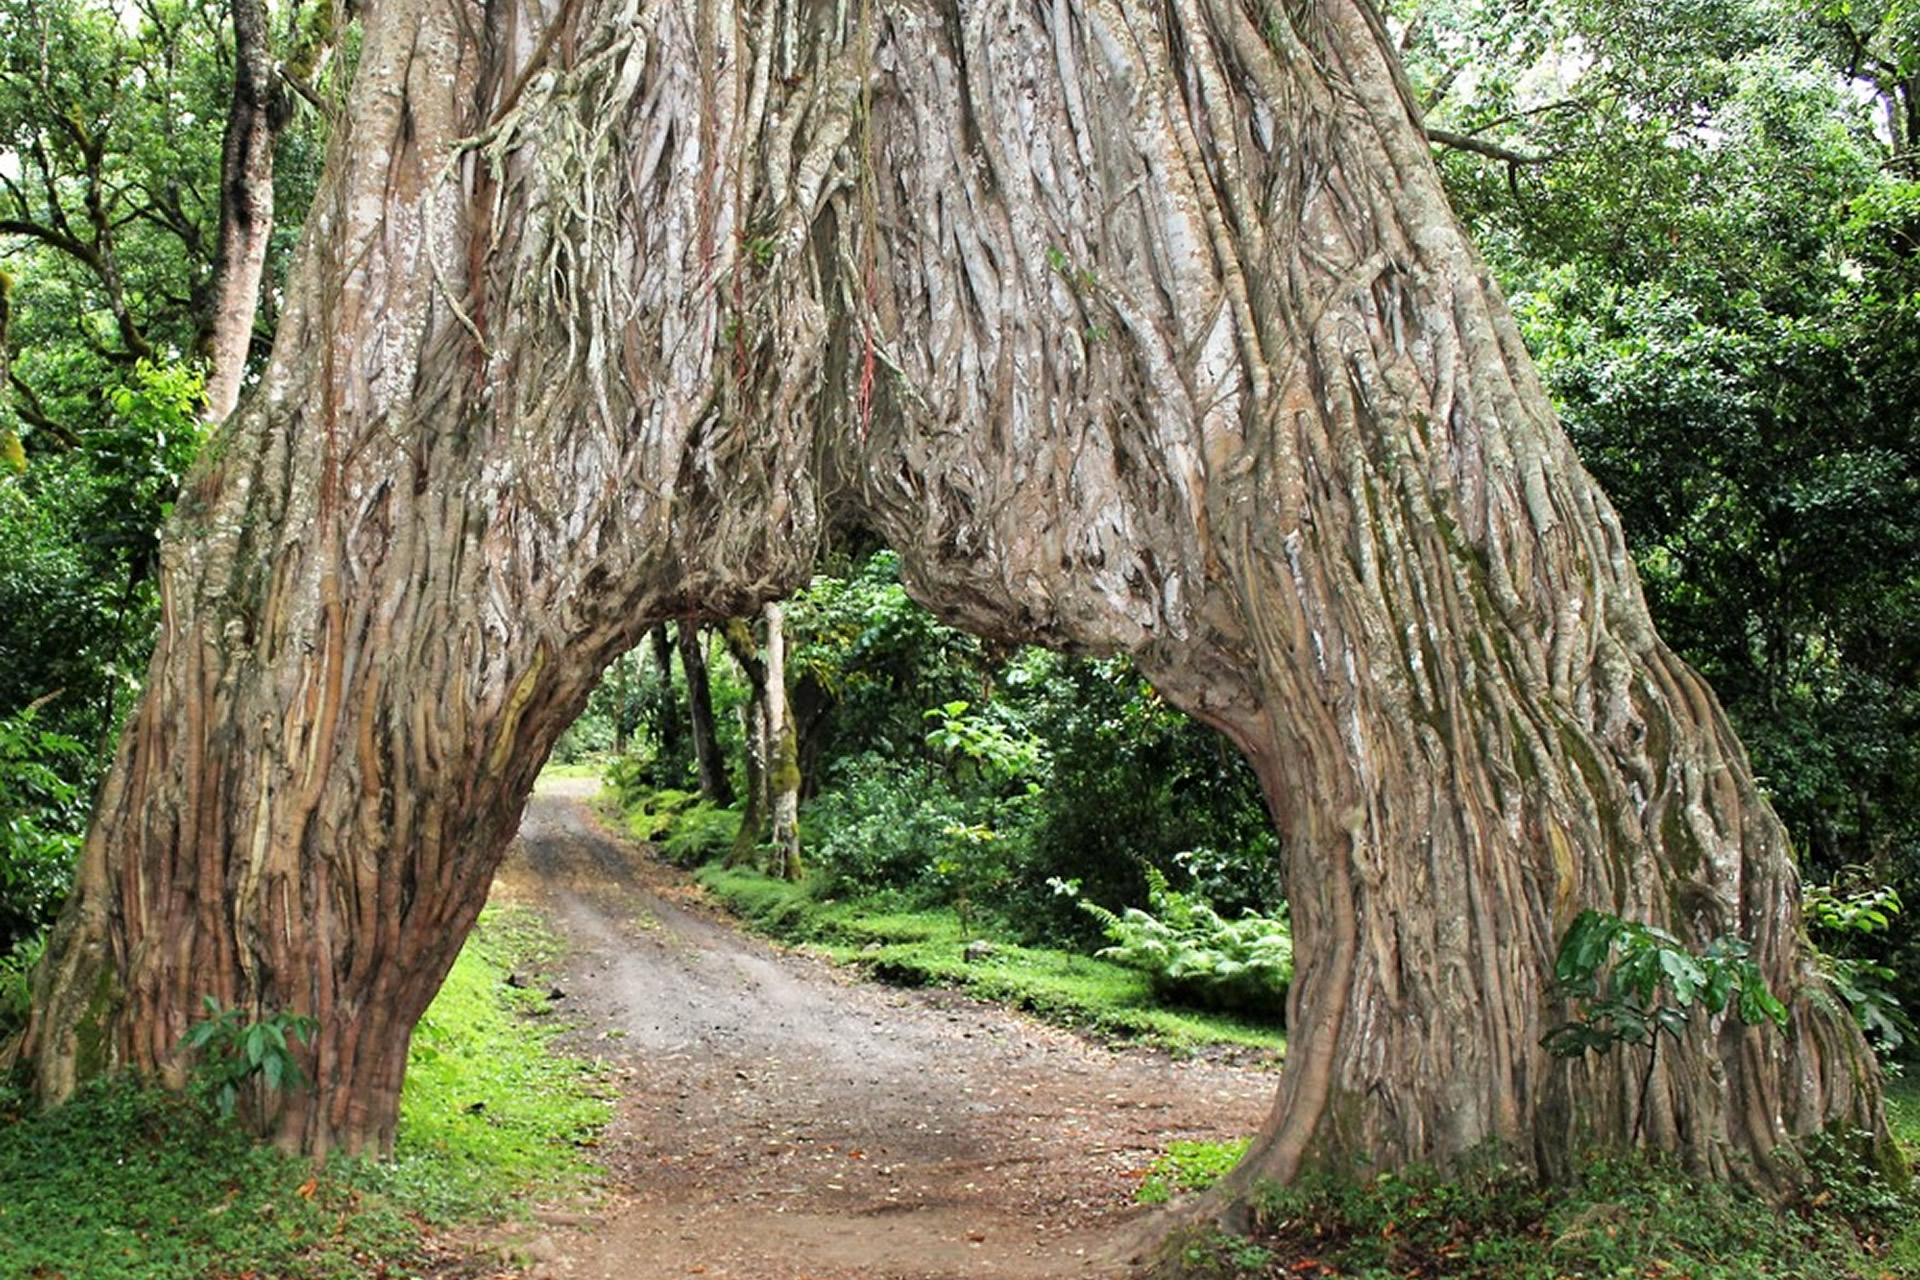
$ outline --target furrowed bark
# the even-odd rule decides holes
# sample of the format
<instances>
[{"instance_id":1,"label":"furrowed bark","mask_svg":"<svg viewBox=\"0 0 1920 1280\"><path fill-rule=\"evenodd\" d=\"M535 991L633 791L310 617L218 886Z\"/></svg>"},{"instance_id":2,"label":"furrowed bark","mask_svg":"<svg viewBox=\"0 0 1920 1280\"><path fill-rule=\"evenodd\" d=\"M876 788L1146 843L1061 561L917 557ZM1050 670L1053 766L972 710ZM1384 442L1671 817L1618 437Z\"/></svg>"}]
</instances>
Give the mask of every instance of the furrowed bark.
<instances>
[{"instance_id":1,"label":"furrowed bark","mask_svg":"<svg viewBox=\"0 0 1920 1280\"><path fill-rule=\"evenodd\" d=\"M784 609L778 602L768 602L762 611L766 638L765 661L765 709L769 763L768 786L771 826L770 875L796 882L804 877L798 819L800 783L797 732L788 697L785 655Z\"/></svg>"},{"instance_id":2,"label":"furrowed bark","mask_svg":"<svg viewBox=\"0 0 1920 1280\"><path fill-rule=\"evenodd\" d=\"M1377 20L1362 4L906 2L830 15L812 5L388 0L369 15L360 79L265 388L229 423L168 537L166 634L89 841L80 887L43 973L30 1050L46 1098L98 1064L178 1074L177 1040L205 994L259 1014L286 1007L320 1018L313 1094L257 1100L265 1124L291 1147L386 1145L408 1032L475 914L539 762L606 662L662 618L744 616L800 581L822 525L839 519L881 530L904 555L913 591L946 618L994 637L1136 656L1167 696L1237 740L1261 776L1282 840L1297 943L1290 1062L1245 1178L1459 1160L1488 1150L1555 1176L1586 1146L1645 1140L1712 1174L1783 1186L1798 1139L1837 1126L1885 1140L1873 1060L1803 955L1787 844L1710 692L1654 636L1613 514L1561 436L1497 293L1448 211ZM1567 1065L1538 1044L1563 1014L1548 985L1559 932L1588 905L1661 924L1693 942L1739 932L1794 1013L1786 1033L1704 1021L1665 1051L1641 1115L1638 1063L1622 1055Z\"/></svg>"},{"instance_id":3,"label":"furrowed bark","mask_svg":"<svg viewBox=\"0 0 1920 1280\"><path fill-rule=\"evenodd\" d=\"M1808 964L1797 933L1797 885L1784 836L1711 693L1654 636L1614 514L1561 435L1495 287L1449 213L1378 21L1363 5L1248 8L1192 0L1152 9L1123 4L890 11L867 144L871 171L840 223L843 271L872 284L846 328L879 351L885 412L843 408L870 518L905 552L915 593L947 617L982 632L1135 655L1168 697L1239 741L1259 771L1282 838L1299 965L1288 1019L1293 1047L1273 1117L1234 1187L1315 1168L1346 1174L1488 1153L1561 1177L1585 1149L1645 1139L1702 1172L1778 1188L1795 1177L1794 1140L1831 1126L1864 1133L1885 1154L1873 1061ZM1787 1032L1700 1018L1681 1052L1663 1052L1641 1116L1642 1055L1557 1061L1539 1043L1566 1014L1550 987L1558 936L1585 906L1661 924L1695 943L1737 932L1794 1011Z\"/></svg>"},{"instance_id":4,"label":"furrowed bark","mask_svg":"<svg viewBox=\"0 0 1920 1280\"><path fill-rule=\"evenodd\" d=\"M815 537L799 402L750 423L722 412L723 330L746 193L725 180L749 75L738 17L689 3L595 10L435 3L371 7L358 77L264 383L220 433L183 494L165 544L164 633L87 842L76 892L50 949L25 1047L40 1097L61 1099L81 1076L120 1067L179 1083L188 1065L177 1046L207 996L252 1018L290 1010L319 1020L308 1068L315 1089L256 1098L254 1120L286 1146L313 1152L390 1148L409 1035L478 911L540 763L606 663L663 618L746 612L800 580Z\"/></svg>"},{"instance_id":5,"label":"furrowed bark","mask_svg":"<svg viewBox=\"0 0 1920 1280\"><path fill-rule=\"evenodd\" d=\"M235 40L234 57L235 82L223 142L218 233L212 276L208 283L203 342L208 363L203 416L210 422L222 422L237 406L247 367L274 216L274 148L278 131L274 102L274 69L267 10L261 0L233 0L230 9Z\"/></svg>"}]
</instances>

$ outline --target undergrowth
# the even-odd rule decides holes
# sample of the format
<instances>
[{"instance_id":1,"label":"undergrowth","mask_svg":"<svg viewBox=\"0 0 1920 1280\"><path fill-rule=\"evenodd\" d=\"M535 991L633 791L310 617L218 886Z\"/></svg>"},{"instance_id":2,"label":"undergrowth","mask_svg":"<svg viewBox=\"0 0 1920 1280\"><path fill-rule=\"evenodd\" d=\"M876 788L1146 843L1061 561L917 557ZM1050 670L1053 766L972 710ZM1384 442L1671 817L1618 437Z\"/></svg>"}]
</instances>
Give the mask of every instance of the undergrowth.
<instances>
[{"instance_id":1,"label":"undergrowth","mask_svg":"<svg viewBox=\"0 0 1920 1280\"><path fill-rule=\"evenodd\" d=\"M1278 1028L1222 1014L1165 1007L1157 1002L1151 980L1139 970L1092 956L996 941L968 956L968 945L980 939L951 909L904 909L883 899L819 900L806 885L773 879L756 871L707 866L698 873L698 882L751 926L784 942L805 944L839 962L858 965L877 979L898 985L954 987L1065 1026L1148 1043L1180 1053L1224 1046L1277 1055L1285 1041Z\"/></svg>"},{"instance_id":2,"label":"undergrowth","mask_svg":"<svg viewBox=\"0 0 1920 1280\"><path fill-rule=\"evenodd\" d=\"M1417 1170L1358 1183L1309 1178L1287 1188L1265 1188L1255 1198L1253 1231L1236 1246L1258 1248L1265 1256L1257 1265L1213 1274L1395 1280L1411 1276L1456 1280L1867 1280L1913 1275L1906 1221L1897 1215L1851 1219L1828 1208L1781 1209L1727 1184L1695 1179L1662 1162L1636 1157L1590 1160L1571 1188L1548 1188L1514 1171L1497 1168L1443 1178ZM1210 1274L1176 1269L1170 1275Z\"/></svg>"},{"instance_id":3,"label":"undergrowth","mask_svg":"<svg viewBox=\"0 0 1920 1280\"><path fill-rule=\"evenodd\" d=\"M1822 1181L1794 1204L1779 1206L1724 1183L1697 1180L1664 1161L1643 1157L1589 1157L1572 1187L1546 1187L1515 1169L1492 1163L1442 1176L1419 1169L1361 1181L1311 1176L1285 1188L1267 1185L1254 1192L1249 1231L1238 1236L1203 1225L1179 1231L1165 1242L1153 1273L1157 1280L1328 1280L1849 1280L1903 1280L1920 1276L1920 1210L1911 1197L1828 1153L1814 1162ZM1247 1144L1175 1142L1150 1167L1138 1199L1158 1203L1209 1187L1236 1164ZM1920 1143L1920 1089L1902 1079L1890 1091L1888 1114L1896 1138L1912 1160Z\"/></svg>"},{"instance_id":4,"label":"undergrowth","mask_svg":"<svg viewBox=\"0 0 1920 1280\"><path fill-rule=\"evenodd\" d=\"M577 1148L593 1139L609 1113L583 1066L549 1052L545 996L505 986L509 971L535 969L547 944L529 912L489 909L415 1036L394 1162L334 1159L319 1167L255 1143L242 1128L193 1100L112 1080L87 1085L69 1104L45 1113L28 1113L14 1094L0 1093L0 1280L338 1280L419 1275L427 1268L435 1224L512 1214L535 1198L561 1197L584 1190L588 1169Z\"/></svg>"},{"instance_id":5,"label":"undergrowth","mask_svg":"<svg viewBox=\"0 0 1920 1280\"><path fill-rule=\"evenodd\" d=\"M1140 1204L1165 1204L1180 1194L1204 1191L1214 1185L1237 1165L1252 1144L1250 1138L1220 1142L1203 1140L1173 1140L1147 1170L1134 1199Z\"/></svg>"}]
</instances>

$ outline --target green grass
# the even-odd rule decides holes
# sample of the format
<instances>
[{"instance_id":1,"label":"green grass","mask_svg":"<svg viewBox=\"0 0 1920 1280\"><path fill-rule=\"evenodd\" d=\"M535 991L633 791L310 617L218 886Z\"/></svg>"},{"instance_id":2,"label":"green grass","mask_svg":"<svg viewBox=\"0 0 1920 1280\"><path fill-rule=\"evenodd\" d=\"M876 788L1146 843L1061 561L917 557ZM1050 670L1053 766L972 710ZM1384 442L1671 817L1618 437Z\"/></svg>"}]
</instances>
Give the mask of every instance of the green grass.
<instances>
[{"instance_id":1,"label":"green grass","mask_svg":"<svg viewBox=\"0 0 1920 1280\"><path fill-rule=\"evenodd\" d=\"M254 1143L243 1130L193 1101L111 1080L88 1087L67 1105L44 1114L24 1114L0 1096L0 1280L324 1280L421 1274L430 1223L510 1215L536 1198L566 1197L585 1190L590 1172L577 1144L591 1141L609 1114L588 1071L546 1047L558 1030L539 1007L545 997L505 987L507 972L536 968L551 946L525 911L489 909L415 1038L396 1157L390 1164L338 1159L319 1169Z\"/></svg>"},{"instance_id":2,"label":"green grass","mask_svg":"<svg viewBox=\"0 0 1920 1280\"><path fill-rule=\"evenodd\" d=\"M1157 1004L1145 973L1088 955L995 942L991 954L969 962L964 953L967 943L979 937L950 910L902 910L871 902L817 900L805 886L772 879L757 872L708 866L698 873L698 882L754 928L784 941L807 944L837 961L861 966L878 979L901 985L957 987L983 999L1021 1009L1058 1024L1152 1044L1180 1053L1224 1046L1276 1054L1284 1047L1284 1035L1278 1028L1220 1014L1165 1007Z\"/></svg>"},{"instance_id":3,"label":"green grass","mask_svg":"<svg viewBox=\"0 0 1920 1280\"><path fill-rule=\"evenodd\" d=\"M89 1087L55 1112L16 1119L0 1130L0 1277L38 1280L224 1280L251 1275L323 1280L369 1275L389 1260L407 1266L421 1238L402 1204L369 1185L366 1166L342 1162L316 1178L312 1167L254 1143L238 1126L217 1120L203 1107L175 1096L110 1082Z\"/></svg>"},{"instance_id":4,"label":"green grass","mask_svg":"<svg viewBox=\"0 0 1920 1280\"><path fill-rule=\"evenodd\" d=\"M564 762L551 760L541 769L540 778L576 779L581 778L599 778L607 768L605 759L588 758L579 760Z\"/></svg>"},{"instance_id":5,"label":"green grass","mask_svg":"<svg viewBox=\"0 0 1920 1280\"><path fill-rule=\"evenodd\" d=\"M607 1123L612 1107L592 1065L551 1050L551 1041L566 1029L549 1007L546 969L557 956L556 944L529 907L491 906L414 1034L395 1156L387 1170L390 1187L416 1209L440 1219L507 1214L530 1197L564 1196L582 1188L595 1170L583 1153ZM512 988L504 980L517 971L528 986Z\"/></svg>"},{"instance_id":6,"label":"green grass","mask_svg":"<svg viewBox=\"0 0 1920 1280\"><path fill-rule=\"evenodd\" d=\"M1220 1142L1200 1140L1172 1140L1165 1152L1151 1163L1135 1196L1137 1202L1143 1204L1165 1204L1178 1194L1203 1191L1213 1186L1238 1164L1251 1145L1251 1137Z\"/></svg>"}]
</instances>

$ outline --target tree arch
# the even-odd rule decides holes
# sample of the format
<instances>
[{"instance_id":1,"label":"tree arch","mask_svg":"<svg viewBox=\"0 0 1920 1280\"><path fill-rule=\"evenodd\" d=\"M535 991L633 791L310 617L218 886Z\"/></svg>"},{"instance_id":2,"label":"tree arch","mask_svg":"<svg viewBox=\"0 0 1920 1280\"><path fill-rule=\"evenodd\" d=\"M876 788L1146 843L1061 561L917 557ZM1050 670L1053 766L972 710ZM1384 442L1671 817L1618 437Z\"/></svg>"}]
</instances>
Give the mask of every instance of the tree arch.
<instances>
[{"instance_id":1,"label":"tree arch","mask_svg":"<svg viewBox=\"0 0 1920 1280\"><path fill-rule=\"evenodd\" d=\"M166 544L164 635L89 836L79 885L42 973L26 1049L44 1098L111 1064L178 1079L178 1040L202 1002L316 1017L312 1092L255 1099L264 1129L293 1149L387 1148L409 1035L478 910L540 763L606 663L660 618L738 615L798 583L824 527L856 518L887 533L925 604L974 631L1082 650L1132 652L1173 701L1232 735L1256 765L1283 839L1298 943L1291 1058L1253 1172L1445 1162L1491 1145L1553 1174L1579 1145L1648 1138L1711 1174L1788 1178L1794 1138L1838 1122L1884 1138L1872 1059L1802 956L1788 847L1708 689L1653 636L1613 515L1561 437L1495 290L1447 210L1380 23L1364 0L1312 5L1204 0L909 0L835 7L781 0L382 0L368 8L361 66L266 378L217 438L181 500ZM1660 922L1689 939L1739 931L1794 1012L1786 1031L1699 1024L1646 1092L1618 1060L1565 1065L1540 1049L1557 933L1586 905Z\"/></svg>"}]
</instances>

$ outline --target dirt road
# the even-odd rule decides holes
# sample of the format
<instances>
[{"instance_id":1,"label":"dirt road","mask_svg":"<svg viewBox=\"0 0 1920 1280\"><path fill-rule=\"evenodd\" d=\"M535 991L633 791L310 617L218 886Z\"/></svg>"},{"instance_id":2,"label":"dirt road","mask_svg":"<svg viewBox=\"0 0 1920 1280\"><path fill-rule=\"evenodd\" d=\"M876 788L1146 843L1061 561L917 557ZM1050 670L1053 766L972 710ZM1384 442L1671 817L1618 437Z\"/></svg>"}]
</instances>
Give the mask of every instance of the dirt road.
<instances>
[{"instance_id":1,"label":"dirt road","mask_svg":"<svg viewBox=\"0 0 1920 1280\"><path fill-rule=\"evenodd\" d=\"M1271 1101L1272 1075L1139 1052L1118 1053L947 992L892 990L736 932L681 877L600 828L586 801L592 785L562 784L535 795L496 893L543 907L571 947L562 981L581 1047L608 1060L625 1088L603 1151L612 1195L588 1222L550 1224L533 1246L538 1277L635 1280L694 1275L752 1280L1037 1280L1043 1277L1117 1276L1142 1224L1131 1199L1144 1165L1174 1137L1238 1137L1256 1128Z\"/></svg>"}]
</instances>

